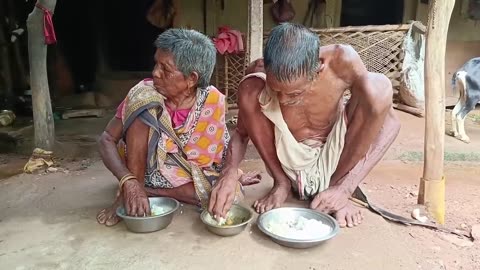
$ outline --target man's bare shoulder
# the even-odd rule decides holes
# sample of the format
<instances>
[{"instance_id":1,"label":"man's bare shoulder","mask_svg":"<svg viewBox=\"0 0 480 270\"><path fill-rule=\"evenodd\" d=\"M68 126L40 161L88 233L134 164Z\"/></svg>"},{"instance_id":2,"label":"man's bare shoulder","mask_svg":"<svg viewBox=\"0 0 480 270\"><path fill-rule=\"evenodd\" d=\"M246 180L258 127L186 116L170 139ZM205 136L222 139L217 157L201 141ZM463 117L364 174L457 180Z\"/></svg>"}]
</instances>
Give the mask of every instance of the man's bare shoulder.
<instances>
[{"instance_id":1,"label":"man's bare shoulder","mask_svg":"<svg viewBox=\"0 0 480 270\"><path fill-rule=\"evenodd\" d=\"M363 94L375 96L383 94L388 96L391 95L392 88L390 80L383 74L371 72L367 70L365 65L359 55L352 46L346 45L328 45L321 48L321 58L323 58L331 72L332 72L340 79L352 88L353 87L362 90Z\"/></svg>"},{"instance_id":2,"label":"man's bare shoulder","mask_svg":"<svg viewBox=\"0 0 480 270\"><path fill-rule=\"evenodd\" d=\"M241 82L239 85L238 90L244 92L246 91L251 92L258 92L264 89L265 87L265 81L262 79L258 77L249 77Z\"/></svg>"},{"instance_id":3,"label":"man's bare shoulder","mask_svg":"<svg viewBox=\"0 0 480 270\"><path fill-rule=\"evenodd\" d=\"M246 92L244 91L253 92L258 92L264 89L265 85L265 83L263 79L255 76L253 76L243 80L240 84L238 90L241 91ZM245 75L261 72L261 73L265 73L264 65L263 63L263 59L261 58L250 63L246 70Z\"/></svg>"},{"instance_id":4,"label":"man's bare shoulder","mask_svg":"<svg viewBox=\"0 0 480 270\"><path fill-rule=\"evenodd\" d=\"M245 72L246 76L247 75L252 73L261 72L265 73L264 63L263 58L260 58L250 63L246 69Z\"/></svg>"},{"instance_id":5,"label":"man's bare shoulder","mask_svg":"<svg viewBox=\"0 0 480 270\"><path fill-rule=\"evenodd\" d=\"M351 85L357 78L362 76L367 75L368 72L362 60L359 55L356 51L352 46L348 45L334 44L336 45L328 45L321 48L321 52L320 57L323 58L326 63L331 70L333 72L342 80Z\"/></svg>"},{"instance_id":6,"label":"man's bare shoulder","mask_svg":"<svg viewBox=\"0 0 480 270\"><path fill-rule=\"evenodd\" d=\"M337 60L335 61L356 62L359 60L361 61L359 55L353 47L349 45L339 44L334 44L330 45L322 46L320 50L320 57L323 58L331 58Z\"/></svg>"}]
</instances>

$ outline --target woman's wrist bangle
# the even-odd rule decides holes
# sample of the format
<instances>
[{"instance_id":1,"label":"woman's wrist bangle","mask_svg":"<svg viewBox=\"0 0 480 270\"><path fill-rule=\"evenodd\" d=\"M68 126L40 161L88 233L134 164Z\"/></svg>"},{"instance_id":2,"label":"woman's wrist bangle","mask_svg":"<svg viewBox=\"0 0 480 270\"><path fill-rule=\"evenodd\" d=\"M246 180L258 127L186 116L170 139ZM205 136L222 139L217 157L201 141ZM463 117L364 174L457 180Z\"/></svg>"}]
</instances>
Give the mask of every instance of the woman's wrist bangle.
<instances>
[{"instance_id":1,"label":"woman's wrist bangle","mask_svg":"<svg viewBox=\"0 0 480 270\"><path fill-rule=\"evenodd\" d=\"M130 180L136 180L136 177L132 174L128 174L124 176L123 176L120 181L119 184L119 190L121 191L123 187L124 183Z\"/></svg>"}]
</instances>

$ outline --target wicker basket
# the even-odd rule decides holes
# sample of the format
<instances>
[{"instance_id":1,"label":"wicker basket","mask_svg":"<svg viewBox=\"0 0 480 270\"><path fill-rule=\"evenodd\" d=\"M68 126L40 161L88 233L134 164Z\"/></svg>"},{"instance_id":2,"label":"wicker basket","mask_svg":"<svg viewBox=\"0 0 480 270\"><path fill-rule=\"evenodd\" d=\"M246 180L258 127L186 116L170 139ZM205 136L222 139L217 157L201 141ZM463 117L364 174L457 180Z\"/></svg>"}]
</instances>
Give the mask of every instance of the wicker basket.
<instances>
[{"instance_id":1,"label":"wicker basket","mask_svg":"<svg viewBox=\"0 0 480 270\"><path fill-rule=\"evenodd\" d=\"M385 74L392 82L392 84L397 90L400 85L400 80L404 54L403 49L403 43L406 36L407 32L411 26L410 24L404 24L400 25L365 26L357 27L347 27L323 29L311 29L320 36L322 46L334 44L347 44L352 46L359 54L369 71ZM244 75L246 67L248 66L249 60L246 54L241 54L237 55L219 55L214 75L212 79L212 83L228 96L229 107L236 107L236 92L240 81ZM419 33L425 33L425 28L419 21L413 24ZM264 42L268 38L268 32L264 36Z\"/></svg>"},{"instance_id":2,"label":"wicker basket","mask_svg":"<svg viewBox=\"0 0 480 270\"><path fill-rule=\"evenodd\" d=\"M245 73L245 71L249 63L249 57L247 57L247 52L242 53L233 55L228 54L224 55L217 54L217 61L214 72L212 77L211 84L217 87L220 91L226 95L229 107L236 107L237 99L237 92L238 86Z\"/></svg>"}]
</instances>

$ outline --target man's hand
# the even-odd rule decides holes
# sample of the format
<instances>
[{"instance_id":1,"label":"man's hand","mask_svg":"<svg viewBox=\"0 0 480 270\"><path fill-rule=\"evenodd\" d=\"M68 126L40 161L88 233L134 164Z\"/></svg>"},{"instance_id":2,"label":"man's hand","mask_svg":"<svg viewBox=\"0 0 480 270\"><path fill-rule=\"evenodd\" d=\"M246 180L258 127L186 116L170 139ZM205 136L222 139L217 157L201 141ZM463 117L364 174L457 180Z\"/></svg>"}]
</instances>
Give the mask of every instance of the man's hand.
<instances>
[{"instance_id":1,"label":"man's hand","mask_svg":"<svg viewBox=\"0 0 480 270\"><path fill-rule=\"evenodd\" d=\"M124 183L123 188L123 192L124 204L126 211L127 215L131 216L135 216L142 217L146 215L150 215L150 207L148 198L146 193L144 189L137 180L129 180Z\"/></svg>"},{"instance_id":2,"label":"man's hand","mask_svg":"<svg viewBox=\"0 0 480 270\"><path fill-rule=\"evenodd\" d=\"M346 206L351 195L346 189L339 185L337 186L332 186L316 195L314 199L313 199L311 203L310 208L328 214L336 212Z\"/></svg>"},{"instance_id":3,"label":"man's hand","mask_svg":"<svg viewBox=\"0 0 480 270\"><path fill-rule=\"evenodd\" d=\"M231 207L235 198L236 189L239 176L237 171L237 173L228 173L221 177L213 188L211 193L208 210L216 219L224 218Z\"/></svg>"}]
</instances>

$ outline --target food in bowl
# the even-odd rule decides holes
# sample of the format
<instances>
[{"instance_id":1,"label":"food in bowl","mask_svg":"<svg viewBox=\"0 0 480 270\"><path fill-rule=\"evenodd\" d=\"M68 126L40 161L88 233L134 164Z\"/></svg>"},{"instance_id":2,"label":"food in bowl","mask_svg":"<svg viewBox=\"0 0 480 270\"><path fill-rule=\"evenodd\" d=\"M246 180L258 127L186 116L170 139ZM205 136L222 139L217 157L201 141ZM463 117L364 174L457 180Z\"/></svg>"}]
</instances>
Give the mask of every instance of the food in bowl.
<instances>
[{"instance_id":1,"label":"food in bowl","mask_svg":"<svg viewBox=\"0 0 480 270\"><path fill-rule=\"evenodd\" d=\"M235 225L240 224L246 221L248 219L245 217L240 217L232 215L231 212L228 212L225 219L224 217L218 219L212 218L215 220L217 225L225 227L226 226L231 226Z\"/></svg>"},{"instance_id":2,"label":"food in bowl","mask_svg":"<svg viewBox=\"0 0 480 270\"><path fill-rule=\"evenodd\" d=\"M151 206L151 216L158 216L163 214L169 211L169 209L167 209L164 207L162 207L154 204L152 205Z\"/></svg>"},{"instance_id":3,"label":"food in bowl","mask_svg":"<svg viewBox=\"0 0 480 270\"><path fill-rule=\"evenodd\" d=\"M238 234L245 230L250 221L252 220L253 216L249 208L248 208L236 204L232 205L232 206L224 220L220 224L206 209L201 213L200 218L205 225L208 230L213 233L220 236L233 236Z\"/></svg>"},{"instance_id":4,"label":"food in bowl","mask_svg":"<svg viewBox=\"0 0 480 270\"><path fill-rule=\"evenodd\" d=\"M308 219L302 216L296 217L290 217L281 217L270 220L266 225L265 228L271 233L285 238L301 240L316 239L324 237L332 232L332 228L326 224L321 221L314 219Z\"/></svg>"},{"instance_id":5,"label":"food in bowl","mask_svg":"<svg viewBox=\"0 0 480 270\"><path fill-rule=\"evenodd\" d=\"M125 223L128 230L138 233L145 233L152 232L164 229L171 223L176 211L179 208L180 204L178 201L172 198L164 197L150 197L148 199L150 204L151 214L147 216L127 216L124 206L119 206L117 209L117 215L124 220Z\"/></svg>"}]
</instances>

